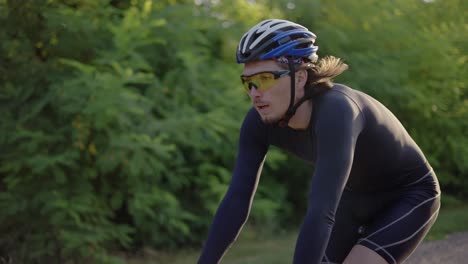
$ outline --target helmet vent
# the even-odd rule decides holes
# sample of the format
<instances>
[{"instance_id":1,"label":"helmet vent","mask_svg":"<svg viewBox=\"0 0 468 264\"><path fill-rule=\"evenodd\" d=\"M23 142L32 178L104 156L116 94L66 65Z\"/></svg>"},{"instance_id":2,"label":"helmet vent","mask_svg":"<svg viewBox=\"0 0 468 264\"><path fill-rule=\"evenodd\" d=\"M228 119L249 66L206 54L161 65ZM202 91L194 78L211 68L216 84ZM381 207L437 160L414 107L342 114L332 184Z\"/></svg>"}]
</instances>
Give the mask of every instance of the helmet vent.
<instances>
[{"instance_id":1,"label":"helmet vent","mask_svg":"<svg viewBox=\"0 0 468 264\"><path fill-rule=\"evenodd\" d=\"M278 41L279 45L280 45L287 42L291 41L291 38L288 36L279 40Z\"/></svg>"}]
</instances>

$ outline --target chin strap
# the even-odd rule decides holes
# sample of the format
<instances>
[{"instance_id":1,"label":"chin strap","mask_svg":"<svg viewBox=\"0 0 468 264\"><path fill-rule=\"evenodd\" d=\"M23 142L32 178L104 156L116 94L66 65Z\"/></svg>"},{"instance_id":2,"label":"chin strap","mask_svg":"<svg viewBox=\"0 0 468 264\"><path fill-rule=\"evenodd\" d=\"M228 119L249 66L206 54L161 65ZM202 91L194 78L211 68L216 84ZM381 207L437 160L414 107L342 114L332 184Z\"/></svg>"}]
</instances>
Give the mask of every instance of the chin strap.
<instances>
[{"instance_id":1,"label":"chin strap","mask_svg":"<svg viewBox=\"0 0 468 264\"><path fill-rule=\"evenodd\" d=\"M288 125L289 121L296 112L300 105L301 105L310 98L307 96L302 97L294 106L295 96L295 72L296 72L293 58L288 58L288 66L290 71L291 87L291 94L290 103L288 109L282 118L278 121L278 125L281 127L285 127Z\"/></svg>"}]
</instances>

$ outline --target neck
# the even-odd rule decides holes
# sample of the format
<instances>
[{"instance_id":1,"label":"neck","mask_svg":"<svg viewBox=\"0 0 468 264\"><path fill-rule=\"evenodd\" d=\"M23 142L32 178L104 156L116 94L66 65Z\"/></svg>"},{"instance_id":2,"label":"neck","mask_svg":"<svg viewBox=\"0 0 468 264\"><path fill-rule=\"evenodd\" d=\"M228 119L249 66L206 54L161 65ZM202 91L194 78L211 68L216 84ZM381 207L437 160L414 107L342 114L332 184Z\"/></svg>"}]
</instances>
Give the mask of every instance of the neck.
<instances>
[{"instance_id":1,"label":"neck","mask_svg":"<svg viewBox=\"0 0 468 264\"><path fill-rule=\"evenodd\" d=\"M288 126L294 129L299 130L306 130L309 125L310 120L312 113L312 102L313 101L309 100L300 105L299 107L289 121Z\"/></svg>"}]
</instances>

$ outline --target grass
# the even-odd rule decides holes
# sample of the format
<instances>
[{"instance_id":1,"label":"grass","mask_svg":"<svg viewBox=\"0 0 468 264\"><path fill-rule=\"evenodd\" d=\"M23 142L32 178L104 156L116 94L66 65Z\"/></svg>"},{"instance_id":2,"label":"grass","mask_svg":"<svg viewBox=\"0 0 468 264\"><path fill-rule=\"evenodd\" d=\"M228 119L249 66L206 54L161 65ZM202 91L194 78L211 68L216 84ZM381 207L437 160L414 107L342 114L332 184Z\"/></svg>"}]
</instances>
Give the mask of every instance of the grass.
<instances>
[{"instance_id":1,"label":"grass","mask_svg":"<svg viewBox=\"0 0 468 264\"><path fill-rule=\"evenodd\" d=\"M264 263L277 264L291 263L293 255L297 232L291 232L270 238L260 238L255 236L255 232L247 228L241 234L237 241L227 253L222 262L224 264L262 264ZM442 210L441 211L437 220L425 240L436 240L446 238L449 234L468 230L468 205L464 205ZM160 264L164 263L179 264L196 264L200 251L188 251L179 251L176 255L170 254L165 254L152 251L145 252L145 257L139 258L134 258L128 261L129 264Z\"/></svg>"},{"instance_id":2,"label":"grass","mask_svg":"<svg viewBox=\"0 0 468 264\"><path fill-rule=\"evenodd\" d=\"M293 254L296 237L297 234L293 232L287 234L283 234L274 238L262 238L256 237L254 231L245 227L237 241L227 253L222 262L224 264L254 264L259 263L282 264L291 262ZM132 259L127 262L130 264L161 264L165 263L178 264L195 264L200 253L201 252L192 250L181 251L176 255L165 254L160 252L155 252L150 250L145 253L145 258Z\"/></svg>"},{"instance_id":3,"label":"grass","mask_svg":"<svg viewBox=\"0 0 468 264\"><path fill-rule=\"evenodd\" d=\"M453 208L441 210L436 222L430 231L425 240L437 240L446 238L449 234L464 231L468 231L468 205Z\"/></svg>"}]
</instances>

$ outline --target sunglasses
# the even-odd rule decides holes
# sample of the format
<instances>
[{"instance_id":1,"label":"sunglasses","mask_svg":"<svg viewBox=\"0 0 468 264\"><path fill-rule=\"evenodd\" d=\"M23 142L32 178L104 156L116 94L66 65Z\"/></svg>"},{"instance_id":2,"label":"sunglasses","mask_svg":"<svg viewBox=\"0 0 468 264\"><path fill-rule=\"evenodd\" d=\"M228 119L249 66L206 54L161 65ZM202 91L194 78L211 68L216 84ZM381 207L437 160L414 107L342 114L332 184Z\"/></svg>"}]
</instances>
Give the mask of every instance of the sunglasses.
<instances>
[{"instance_id":1,"label":"sunglasses","mask_svg":"<svg viewBox=\"0 0 468 264\"><path fill-rule=\"evenodd\" d=\"M283 70L279 71L269 71L259 72L248 76L240 75L243 86L248 94L252 88L262 92L266 91L270 89L277 83L278 79L289 74L291 72L288 70Z\"/></svg>"}]
</instances>

